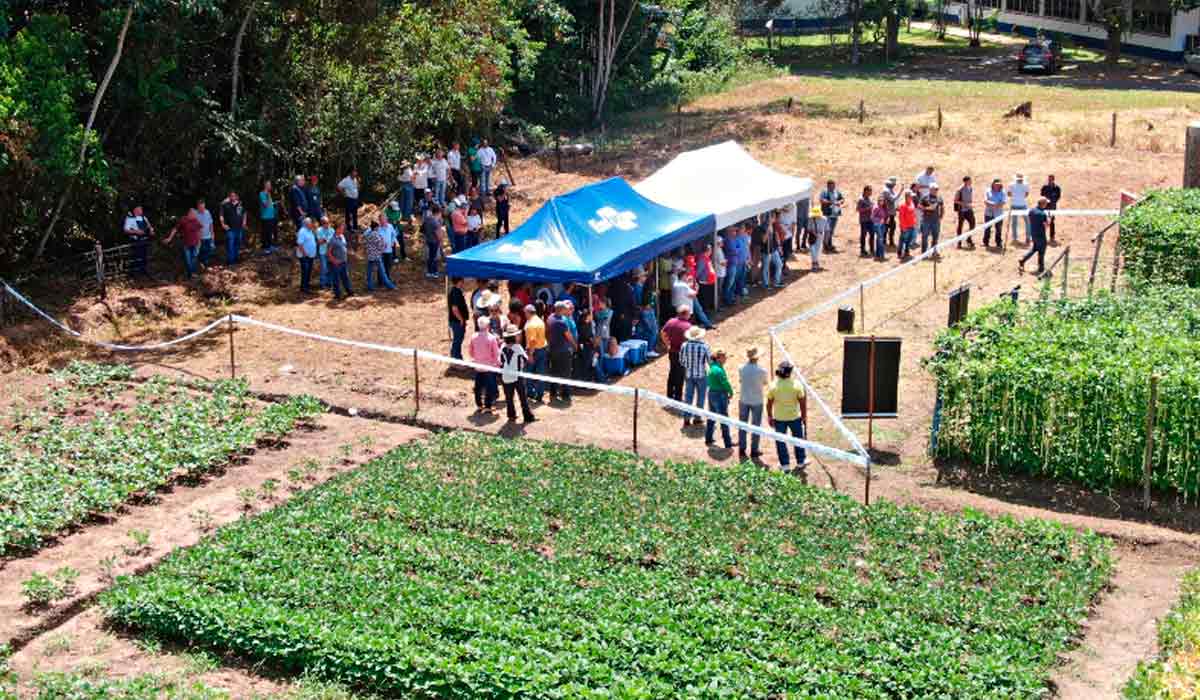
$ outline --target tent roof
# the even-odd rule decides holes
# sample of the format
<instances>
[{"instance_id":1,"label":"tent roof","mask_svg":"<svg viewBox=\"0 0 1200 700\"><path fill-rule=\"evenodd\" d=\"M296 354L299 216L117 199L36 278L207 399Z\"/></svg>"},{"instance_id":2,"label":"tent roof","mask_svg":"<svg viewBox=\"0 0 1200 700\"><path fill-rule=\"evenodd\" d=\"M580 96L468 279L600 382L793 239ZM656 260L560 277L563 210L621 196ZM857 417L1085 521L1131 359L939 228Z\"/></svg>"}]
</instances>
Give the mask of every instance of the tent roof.
<instances>
[{"instance_id":1,"label":"tent roof","mask_svg":"<svg viewBox=\"0 0 1200 700\"><path fill-rule=\"evenodd\" d=\"M733 140L683 153L634 187L640 194L654 201L681 211L715 213L717 228L723 228L766 211L791 204L811 196L812 179L795 177L778 172L760 163Z\"/></svg>"},{"instance_id":2,"label":"tent roof","mask_svg":"<svg viewBox=\"0 0 1200 700\"><path fill-rule=\"evenodd\" d=\"M450 256L447 262L447 274L460 277L592 283L612 278L681 245L714 232L715 227L713 215L682 212L646 199L621 178L611 178L550 199L524 223L507 236Z\"/></svg>"}]
</instances>

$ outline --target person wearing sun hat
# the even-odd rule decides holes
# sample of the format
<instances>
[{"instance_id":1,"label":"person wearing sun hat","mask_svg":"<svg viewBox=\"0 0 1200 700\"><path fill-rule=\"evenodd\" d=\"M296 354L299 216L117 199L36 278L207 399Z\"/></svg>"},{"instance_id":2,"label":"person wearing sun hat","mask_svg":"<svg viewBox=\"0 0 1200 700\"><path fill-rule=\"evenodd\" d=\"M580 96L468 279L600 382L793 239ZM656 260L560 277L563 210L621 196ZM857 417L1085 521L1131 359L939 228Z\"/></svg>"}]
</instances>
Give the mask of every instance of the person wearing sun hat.
<instances>
[{"instance_id":1,"label":"person wearing sun hat","mask_svg":"<svg viewBox=\"0 0 1200 700\"><path fill-rule=\"evenodd\" d=\"M733 389L724 368L724 364L727 356L724 350L717 349L712 355L707 374L708 402L709 412L728 417L729 402L733 394ZM715 443L714 436L716 420L706 419L705 444L711 446ZM720 424L724 447L727 451L733 447L729 425L725 423Z\"/></svg>"},{"instance_id":2,"label":"person wearing sun hat","mask_svg":"<svg viewBox=\"0 0 1200 700\"><path fill-rule=\"evenodd\" d=\"M739 378L740 392L738 406L738 418L740 422L756 425L762 425L764 394L768 379L768 374L765 368L758 364L759 349L751 347L746 353L747 362L739 369ZM746 430L739 430L738 441L739 459L744 461L747 457L746 448ZM753 459L760 456L760 435L754 434L752 438L750 455Z\"/></svg>"},{"instance_id":3,"label":"person wearing sun hat","mask_svg":"<svg viewBox=\"0 0 1200 700\"><path fill-rule=\"evenodd\" d=\"M820 255L824 248L826 238L828 234L828 222L822 213L820 206L813 206L810 212L810 227L812 231L809 249L812 263L811 268L813 272L821 269L819 261Z\"/></svg>"},{"instance_id":4,"label":"person wearing sun hat","mask_svg":"<svg viewBox=\"0 0 1200 700\"><path fill-rule=\"evenodd\" d=\"M515 326L511 326L503 333L504 345L500 352L501 379L507 408L507 417L509 422L516 422L515 397L520 403L523 419L526 424L535 420L530 408L526 390L526 381L518 375L526 370L528 358L523 347L517 342L523 332Z\"/></svg>"},{"instance_id":5,"label":"person wearing sun hat","mask_svg":"<svg viewBox=\"0 0 1200 700\"><path fill-rule=\"evenodd\" d=\"M500 368L500 349L497 337L491 333L489 319L481 316L477 321L477 331L469 343L469 356L474 363L487 367ZM477 413L486 411L491 412L498 395L496 372L485 369L476 369L474 375L474 395Z\"/></svg>"},{"instance_id":6,"label":"person wearing sun hat","mask_svg":"<svg viewBox=\"0 0 1200 700\"><path fill-rule=\"evenodd\" d=\"M679 358L684 370L684 404L692 404L694 397L696 407L703 409L705 406L708 382L707 380L708 366L711 360L709 348L703 340L706 332L704 328L694 325L684 333L685 341L680 349ZM700 417L693 417L689 414L685 414L683 420L684 427L690 424L700 425L701 421Z\"/></svg>"},{"instance_id":7,"label":"person wearing sun hat","mask_svg":"<svg viewBox=\"0 0 1200 700\"><path fill-rule=\"evenodd\" d=\"M892 248L896 247L896 215L901 196L902 196L897 186L898 180L897 176L891 176L885 182L881 195L885 198L887 205L888 217L886 222L887 246Z\"/></svg>"},{"instance_id":8,"label":"person wearing sun hat","mask_svg":"<svg viewBox=\"0 0 1200 700\"><path fill-rule=\"evenodd\" d=\"M767 416L776 432L785 435L790 431L793 436L804 440L807 420L806 397L803 387L792 380L794 368L790 360L781 362L775 372L776 378L767 393ZM785 473L789 471L790 463L786 442L776 441L777 453L781 468ZM806 461L806 452L803 447L795 446L794 451L798 469L802 471Z\"/></svg>"}]
</instances>

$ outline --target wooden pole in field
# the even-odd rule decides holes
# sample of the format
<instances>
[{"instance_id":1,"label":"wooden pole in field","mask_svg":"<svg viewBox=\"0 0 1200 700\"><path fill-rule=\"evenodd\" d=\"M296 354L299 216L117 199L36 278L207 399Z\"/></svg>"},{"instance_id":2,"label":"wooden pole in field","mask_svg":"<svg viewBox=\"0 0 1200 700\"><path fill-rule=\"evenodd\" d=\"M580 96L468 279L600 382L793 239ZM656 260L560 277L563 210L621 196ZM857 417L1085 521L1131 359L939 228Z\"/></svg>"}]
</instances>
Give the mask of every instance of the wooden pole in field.
<instances>
[{"instance_id":1,"label":"wooden pole in field","mask_svg":"<svg viewBox=\"0 0 1200 700\"><path fill-rule=\"evenodd\" d=\"M234 322L232 314L227 316L228 322L229 355L230 363L230 379L236 379L235 360L234 331Z\"/></svg>"},{"instance_id":2,"label":"wooden pole in field","mask_svg":"<svg viewBox=\"0 0 1200 700\"><path fill-rule=\"evenodd\" d=\"M1068 295L1068 279L1070 259L1069 253L1071 248L1068 246L1065 250L1063 256L1063 272L1061 294L1063 299L1066 299Z\"/></svg>"},{"instance_id":3,"label":"wooden pole in field","mask_svg":"<svg viewBox=\"0 0 1200 700\"><path fill-rule=\"evenodd\" d=\"M419 373L418 350L414 348L413 353L414 381L414 397L415 401L414 418L415 419L419 413L420 407L420 380Z\"/></svg>"},{"instance_id":4,"label":"wooden pole in field","mask_svg":"<svg viewBox=\"0 0 1200 700\"><path fill-rule=\"evenodd\" d=\"M635 454L638 454L638 431L639 415L640 389L635 387L634 396L633 419L633 450Z\"/></svg>"},{"instance_id":5,"label":"wooden pole in field","mask_svg":"<svg viewBox=\"0 0 1200 700\"><path fill-rule=\"evenodd\" d=\"M562 171L561 135L556 133L555 140L556 168L556 172L561 173Z\"/></svg>"},{"instance_id":6,"label":"wooden pole in field","mask_svg":"<svg viewBox=\"0 0 1200 700\"><path fill-rule=\"evenodd\" d=\"M940 105L938 105L937 112L937 129L939 132L942 130L943 120L943 114L942 109Z\"/></svg>"},{"instance_id":7,"label":"wooden pole in field","mask_svg":"<svg viewBox=\"0 0 1200 700\"><path fill-rule=\"evenodd\" d=\"M871 458L868 456L866 460L866 477L864 487L864 505L869 506L870 504L870 489L872 466Z\"/></svg>"},{"instance_id":8,"label":"wooden pole in field","mask_svg":"<svg viewBox=\"0 0 1200 700\"><path fill-rule=\"evenodd\" d=\"M936 293L938 288L937 281L937 269L938 263L936 251L931 257L933 264L933 292Z\"/></svg>"},{"instance_id":9,"label":"wooden pole in field","mask_svg":"<svg viewBox=\"0 0 1200 700\"><path fill-rule=\"evenodd\" d=\"M1158 389L1158 375L1152 375L1150 385L1150 392L1149 403L1146 418L1146 439L1143 466L1143 508L1148 511L1151 506L1151 468L1154 440L1154 432L1156 421L1156 408Z\"/></svg>"},{"instance_id":10,"label":"wooden pole in field","mask_svg":"<svg viewBox=\"0 0 1200 700\"><path fill-rule=\"evenodd\" d=\"M859 311L861 326L861 332L866 332L865 313L865 288L863 284L860 284L860 298Z\"/></svg>"},{"instance_id":11,"label":"wooden pole in field","mask_svg":"<svg viewBox=\"0 0 1200 700\"><path fill-rule=\"evenodd\" d=\"M862 98L860 101L858 115L858 122L863 125L865 118L865 102Z\"/></svg>"},{"instance_id":12,"label":"wooden pole in field","mask_svg":"<svg viewBox=\"0 0 1200 700\"><path fill-rule=\"evenodd\" d=\"M1183 186L1189 188L1200 187L1200 121L1190 122L1187 128L1185 156L1183 179Z\"/></svg>"},{"instance_id":13,"label":"wooden pole in field","mask_svg":"<svg viewBox=\"0 0 1200 700\"><path fill-rule=\"evenodd\" d=\"M1113 112L1111 120L1111 128L1110 147L1116 147L1117 137L1117 113Z\"/></svg>"}]
</instances>

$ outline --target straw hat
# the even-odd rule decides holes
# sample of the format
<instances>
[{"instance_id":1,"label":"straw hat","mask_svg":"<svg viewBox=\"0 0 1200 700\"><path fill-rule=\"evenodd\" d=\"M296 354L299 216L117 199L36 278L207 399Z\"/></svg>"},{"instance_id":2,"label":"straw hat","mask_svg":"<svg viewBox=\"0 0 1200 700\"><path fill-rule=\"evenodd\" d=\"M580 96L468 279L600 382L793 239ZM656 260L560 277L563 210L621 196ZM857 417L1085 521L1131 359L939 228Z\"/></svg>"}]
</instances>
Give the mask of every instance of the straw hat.
<instances>
[{"instance_id":1,"label":"straw hat","mask_svg":"<svg viewBox=\"0 0 1200 700\"><path fill-rule=\"evenodd\" d=\"M691 340L699 340L703 338L706 332L704 328L694 325L687 330L685 334L686 339Z\"/></svg>"},{"instance_id":2,"label":"straw hat","mask_svg":"<svg viewBox=\"0 0 1200 700\"><path fill-rule=\"evenodd\" d=\"M476 302L476 308L482 310L488 309L495 305L500 303L501 300L499 295L494 293L489 290L487 290L480 294Z\"/></svg>"},{"instance_id":3,"label":"straw hat","mask_svg":"<svg viewBox=\"0 0 1200 700\"><path fill-rule=\"evenodd\" d=\"M506 339L519 337L522 333L521 329L515 326L511 326L503 332L503 337Z\"/></svg>"}]
</instances>

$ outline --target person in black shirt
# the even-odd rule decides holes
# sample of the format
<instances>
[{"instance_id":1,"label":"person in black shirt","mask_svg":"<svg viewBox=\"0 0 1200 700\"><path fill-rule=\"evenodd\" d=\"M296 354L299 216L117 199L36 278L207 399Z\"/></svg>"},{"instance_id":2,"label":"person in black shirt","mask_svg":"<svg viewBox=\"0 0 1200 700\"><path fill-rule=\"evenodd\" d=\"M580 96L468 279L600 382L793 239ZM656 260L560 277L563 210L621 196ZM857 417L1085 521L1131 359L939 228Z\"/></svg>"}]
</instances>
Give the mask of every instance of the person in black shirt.
<instances>
[{"instance_id":1,"label":"person in black shirt","mask_svg":"<svg viewBox=\"0 0 1200 700\"><path fill-rule=\"evenodd\" d=\"M305 181L303 175L298 175L288 193L289 214L298 232L301 227L303 220L307 216L308 208L307 194L305 190Z\"/></svg>"},{"instance_id":2,"label":"person in black shirt","mask_svg":"<svg viewBox=\"0 0 1200 700\"><path fill-rule=\"evenodd\" d=\"M324 214L322 204L322 197L319 184L319 179L317 175L310 175L308 187L305 189L305 193L307 202L307 214L315 221L319 221Z\"/></svg>"},{"instance_id":3,"label":"person in black shirt","mask_svg":"<svg viewBox=\"0 0 1200 700\"><path fill-rule=\"evenodd\" d=\"M500 185L496 190L494 194L495 203L496 227L496 238L506 235L510 232L509 221L509 217L510 203L506 185Z\"/></svg>"},{"instance_id":4,"label":"person in black shirt","mask_svg":"<svg viewBox=\"0 0 1200 700\"><path fill-rule=\"evenodd\" d=\"M1049 204L1048 198L1040 197L1036 207L1027 211L1030 237L1032 244L1030 250L1019 260L1019 271L1023 273L1025 264L1035 253L1038 258L1038 265L1037 274L1041 275L1045 270L1044 264L1045 252L1047 246L1046 227L1048 216L1045 210Z\"/></svg>"},{"instance_id":5,"label":"person in black shirt","mask_svg":"<svg viewBox=\"0 0 1200 700\"><path fill-rule=\"evenodd\" d=\"M1048 175L1046 184L1041 187L1040 192L1040 196L1046 199L1048 203L1045 209L1052 211L1058 209L1058 203L1061 197L1061 189L1057 183L1054 175ZM1048 216L1049 241L1055 241L1056 232L1055 223L1056 216Z\"/></svg>"},{"instance_id":6,"label":"person in black shirt","mask_svg":"<svg viewBox=\"0 0 1200 700\"><path fill-rule=\"evenodd\" d=\"M451 286L448 295L448 321L452 336L450 356L455 359L463 359L462 347L465 337L466 324L470 319L470 310L468 306L462 289L463 279L459 277L454 277L449 280Z\"/></svg>"}]
</instances>

